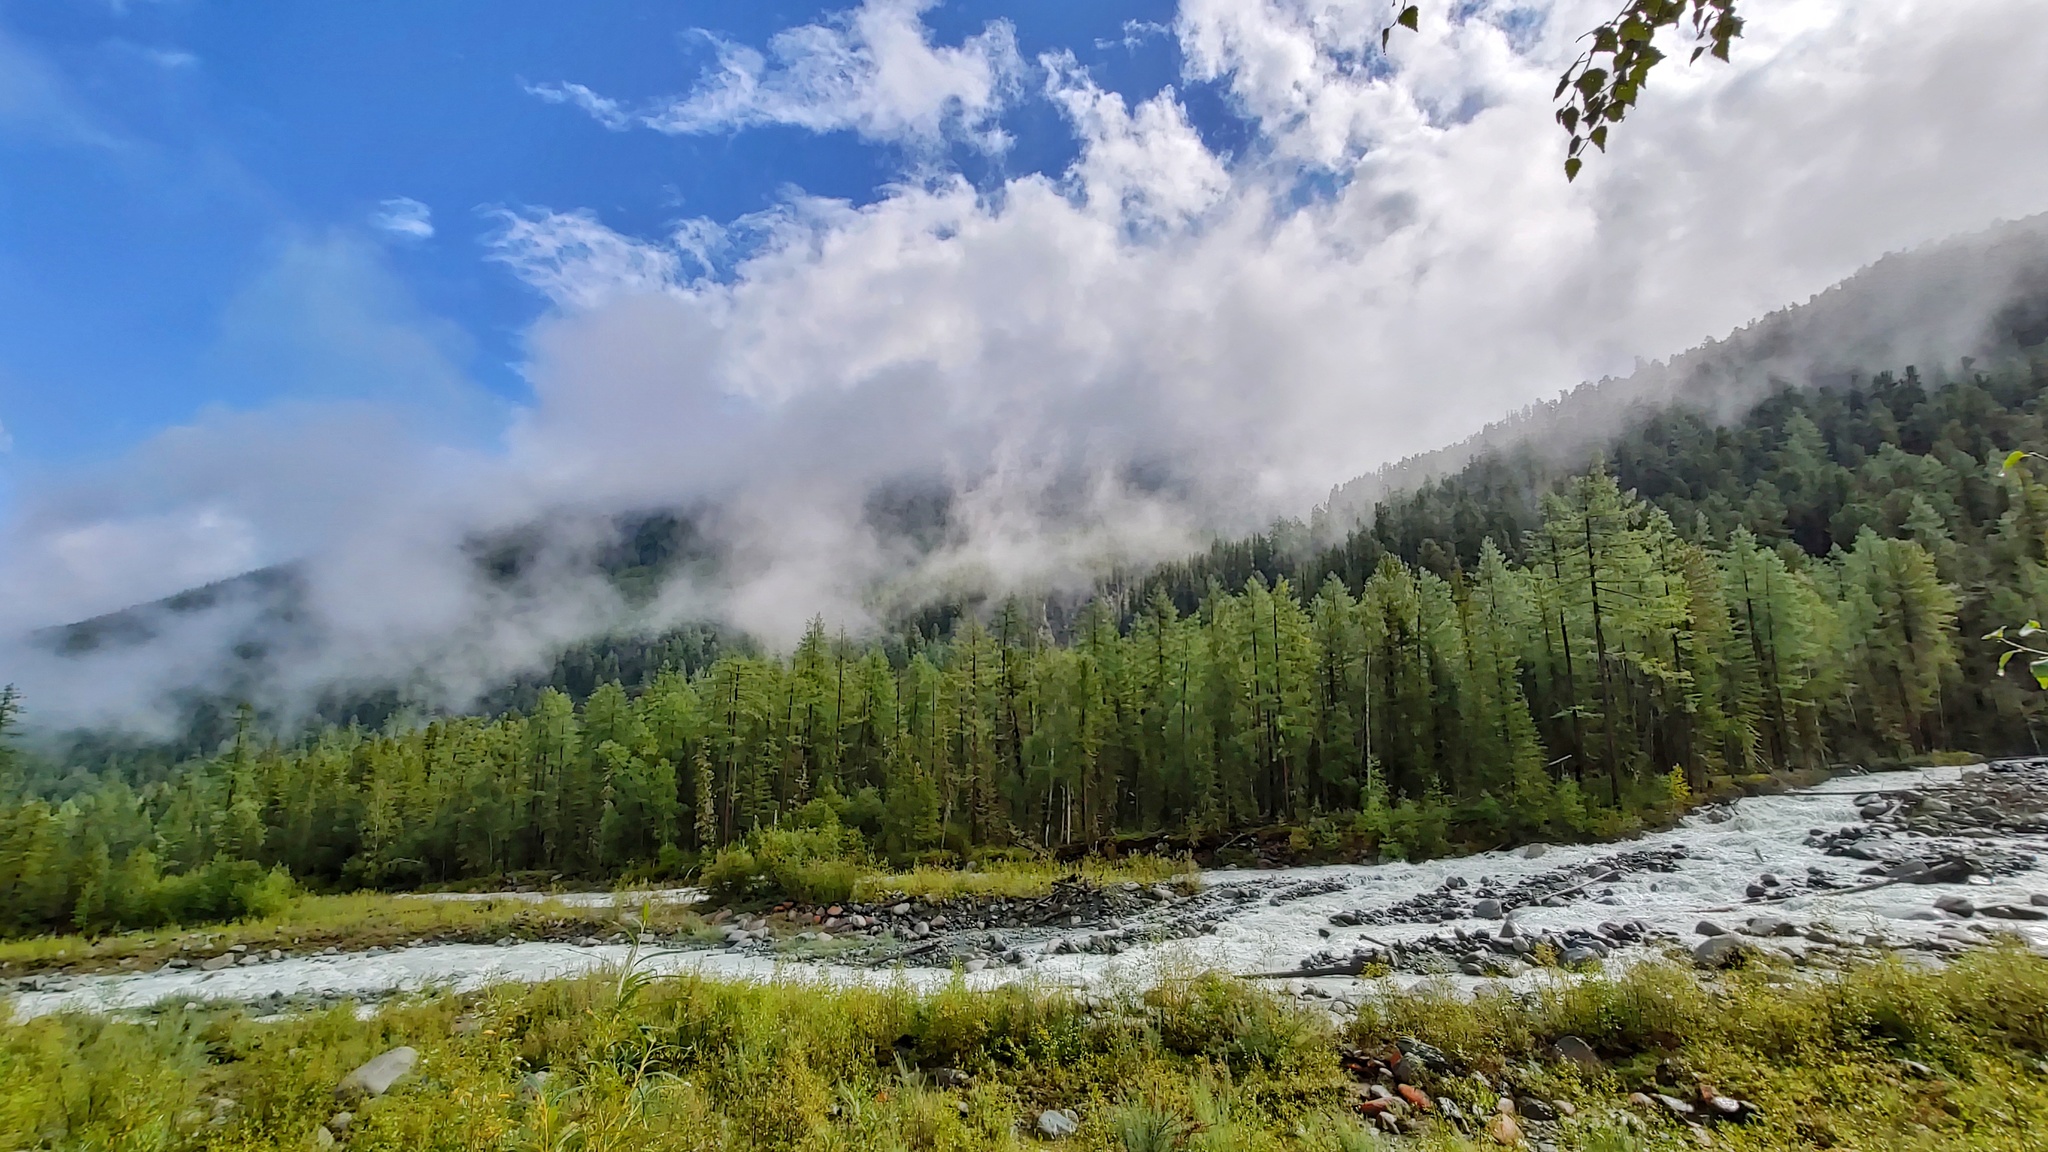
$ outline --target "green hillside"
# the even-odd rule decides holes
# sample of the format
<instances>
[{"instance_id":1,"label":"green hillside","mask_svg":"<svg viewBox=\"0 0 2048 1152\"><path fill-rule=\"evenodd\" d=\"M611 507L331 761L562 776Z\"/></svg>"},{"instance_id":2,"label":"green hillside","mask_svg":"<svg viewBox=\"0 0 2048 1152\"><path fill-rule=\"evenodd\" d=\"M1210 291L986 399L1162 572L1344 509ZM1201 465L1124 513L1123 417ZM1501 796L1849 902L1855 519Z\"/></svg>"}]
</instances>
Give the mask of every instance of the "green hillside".
<instances>
[{"instance_id":1,"label":"green hillside","mask_svg":"<svg viewBox=\"0 0 2048 1152\"><path fill-rule=\"evenodd\" d=\"M367 729L330 727L279 743L247 723L221 753L140 776L73 762L65 800L25 799L0 814L0 881L14 930L161 919L207 869L228 889L273 865L312 885L407 885L530 870L589 876L674 872L762 828L841 825L867 851L896 858L1082 846L1113 835L1197 839L1252 826L1295 824L1307 854L1427 854L1520 838L1610 835L1665 817L1714 780L1957 749L2031 751L2039 697L1994 673L1995 649L1974 636L2038 612L2048 543L2048 491L1999 465L2010 448L2048 446L2039 409L2044 379L2024 369L1933 380L1913 370L1837 387L1780 390L1725 427L1680 406L1641 421L1580 470L1529 451L1489 455L1392 503L1339 547L1306 557L1272 536L1237 542L1106 591L1054 625L1045 607L1012 603L957 619L945 633L847 644L815 628L787 659L719 645L715 637L638 641L626 653L641 671L577 696L535 681L516 711ZM557 667L587 682L620 665L618 646L595 643Z\"/></svg>"}]
</instances>

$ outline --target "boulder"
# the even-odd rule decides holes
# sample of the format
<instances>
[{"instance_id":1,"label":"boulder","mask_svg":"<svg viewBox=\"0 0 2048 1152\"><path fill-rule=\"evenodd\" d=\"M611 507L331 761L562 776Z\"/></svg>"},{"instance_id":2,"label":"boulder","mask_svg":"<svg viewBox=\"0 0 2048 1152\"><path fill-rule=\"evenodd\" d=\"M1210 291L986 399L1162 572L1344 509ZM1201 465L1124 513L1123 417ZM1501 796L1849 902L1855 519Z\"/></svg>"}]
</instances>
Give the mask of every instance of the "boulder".
<instances>
[{"instance_id":1,"label":"boulder","mask_svg":"<svg viewBox=\"0 0 2048 1152\"><path fill-rule=\"evenodd\" d=\"M1755 937L1791 937L1799 934L1798 926L1785 918L1774 916L1757 916L1750 919L1741 930L1744 934Z\"/></svg>"},{"instance_id":2,"label":"boulder","mask_svg":"<svg viewBox=\"0 0 2048 1152\"><path fill-rule=\"evenodd\" d=\"M1731 965L1751 951L1751 947L1739 937L1732 935L1708 937L1693 949L1693 960L1699 966L1705 968L1723 968Z\"/></svg>"},{"instance_id":3,"label":"boulder","mask_svg":"<svg viewBox=\"0 0 2048 1152\"><path fill-rule=\"evenodd\" d=\"M385 1052L360 1066L346 1076L335 1089L337 1097L377 1097L383 1095L400 1079L411 1072L417 1065L419 1058L417 1050L406 1045Z\"/></svg>"},{"instance_id":4,"label":"boulder","mask_svg":"<svg viewBox=\"0 0 2048 1152\"><path fill-rule=\"evenodd\" d=\"M1661 1094L1653 1094L1652 1099L1674 1117L1681 1119L1688 1119L1694 1115L1696 1111L1695 1107L1691 1104L1672 1096Z\"/></svg>"},{"instance_id":5,"label":"boulder","mask_svg":"<svg viewBox=\"0 0 2048 1152\"><path fill-rule=\"evenodd\" d=\"M1709 1092L1703 1092L1701 1110L1709 1119L1742 1123L1757 1114L1757 1108L1746 1101Z\"/></svg>"},{"instance_id":6,"label":"boulder","mask_svg":"<svg viewBox=\"0 0 2048 1152\"><path fill-rule=\"evenodd\" d=\"M1071 1110L1054 1110L1050 1109L1041 1112L1037 1118L1035 1126L1039 1134L1047 1139L1058 1140L1074 1134L1079 1130L1078 1115Z\"/></svg>"},{"instance_id":7,"label":"boulder","mask_svg":"<svg viewBox=\"0 0 2048 1152\"><path fill-rule=\"evenodd\" d=\"M1487 1128L1489 1136L1498 1144L1510 1147L1518 1146L1522 1140L1522 1133L1520 1127L1512 1113L1500 1112L1494 1115Z\"/></svg>"},{"instance_id":8,"label":"boulder","mask_svg":"<svg viewBox=\"0 0 2048 1152\"><path fill-rule=\"evenodd\" d=\"M1951 913L1966 918L1974 914L1976 908L1973 902L1969 897L1961 895L1948 895L1937 899L1934 906L1939 910Z\"/></svg>"},{"instance_id":9,"label":"boulder","mask_svg":"<svg viewBox=\"0 0 2048 1152\"><path fill-rule=\"evenodd\" d=\"M1729 932L1725 927L1708 920L1702 920L1696 924L1695 931L1698 935L1710 937L1725 935Z\"/></svg>"},{"instance_id":10,"label":"boulder","mask_svg":"<svg viewBox=\"0 0 2048 1152\"><path fill-rule=\"evenodd\" d=\"M1403 1036L1397 1041L1396 1048L1402 1055L1401 1063L1406 1064L1411 1061L1430 1071L1440 1073L1450 1070L1450 1061L1447 1055L1439 1049L1413 1037Z\"/></svg>"},{"instance_id":11,"label":"boulder","mask_svg":"<svg viewBox=\"0 0 2048 1152\"><path fill-rule=\"evenodd\" d=\"M1498 920L1502 918L1503 912L1499 899L1483 898L1474 902L1471 914L1476 918L1490 920Z\"/></svg>"},{"instance_id":12,"label":"boulder","mask_svg":"<svg viewBox=\"0 0 2048 1152\"><path fill-rule=\"evenodd\" d=\"M1588 1043L1575 1035L1568 1035L1558 1039L1550 1048L1549 1052L1554 1058L1572 1063L1588 1074L1597 1073L1604 1068L1601 1060Z\"/></svg>"},{"instance_id":13,"label":"boulder","mask_svg":"<svg viewBox=\"0 0 2048 1152\"><path fill-rule=\"evenodd\" d=\"M1971 861L1958 858L1950 858L1935 863L1906 877L1907 882L1917 884L1964 883L1976 869Z\"/></svg>"}]
</instances>

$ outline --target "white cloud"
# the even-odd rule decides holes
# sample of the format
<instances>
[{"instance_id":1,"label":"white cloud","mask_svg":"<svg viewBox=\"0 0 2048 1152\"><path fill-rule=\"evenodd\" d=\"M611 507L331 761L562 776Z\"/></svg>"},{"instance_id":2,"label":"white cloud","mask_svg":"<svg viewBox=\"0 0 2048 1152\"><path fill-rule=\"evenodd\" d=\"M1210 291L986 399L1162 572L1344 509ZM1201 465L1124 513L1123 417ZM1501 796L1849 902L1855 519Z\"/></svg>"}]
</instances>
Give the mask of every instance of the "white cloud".
<instances>
[{"instance_id":1,"label":"white cloud","mask_svg":"<svg viewBox=\"0 0 2048 1152\"><path fill-rule=\"evenodd\" d=\"M548 103L573 106L587 113L609 130L622 131L633 125L634 117L625 110L618 101L600 96L585 85L573 83L556 82L524 85L524 90Z\"/></svg>"},{"instance_id":2,"label":"white cloud","mask_svg":"<svg viewBox=\"0 0 2048 1152\"><path fill-rule=\"evenodd\" d=\"M635 122L661 132L682 135L716 133L768 125L794 126L815 132L852 131L873 141L930 149L954 133L985 150L999 151L1008 143L997 118L1018 90L1023 69L1011 24L998 19L955 46L934 44L919 16L937 0L867 0L858 8L838 13L824 22L785 30L771 39L765 53L704 32L717 54L717 65L688 93L636 112L577 83L530 85L528 91L552 103L572 104L615 131Z\"/></svg>"},{"instance_id":3,"label":"white cloud","mask_svg":"<svg viewBox=\"0 0 2048 1152\"><path fill-rule=\"evenodd\" d=\"M1133 52L1150 40L1170 35L1172 30L1169 25L1157 22L1129 19L1124 22L1121 29L1123 36L1114 39L1098 38L1094 46L1101 49L1120 47Z\"/></svg>"},{"instance_id":4,"label":"white cloud","mask_svg":"<svg viewBox=\"0 0 2048 1152\"><path fill-rule=\"evenodd\" d=\"M594 307L617 294L662 291L675 279L682 264L678 251L666 246L633 240L604 227L590 211L558 212L530 209L522 211L496 210L493 214L501 226L491 241L490 258L507 265L520 278L561 306L584 309Z\"/></svg>"},{"instance_id":5,"label":"white cloud","mask_svg":"<svg viewBox=\"0 0 2048 1152\"><path fill-rule=\"evenodd\" d=\"M178 71L197 67L200 61L196 54L183 49L144 46L140 50L144 57L167 71Z\"/></svg>"},{"instance_id":6,"label":"white cloud","mask_svg":"<svg viewBox=\"0 0 2048 1152\"><path fill-rule=\"evenodd\" d=\"M381 230L410 240L422 240L430 238L435 234L429 206L413 198L399 197L381 201L377 211L370 216L372 225Z\"/></svg>"},{"instance_id":7,"label":"white cloud","mask_svg":"<svg viewBox=\"0 0 2048 1152\"><path fill-rule=\"evenodd\" d=\"M1082 147L1063 180L1018 176L992 195L945 178L904 186L867 207L800 201L760 226L760 242L726 280L682 282L664 268L663 245L613 235L589 246L633 254L599 304L543 321L528 370L537 396L513 440L518 464L623 506L716 497L728 511L722 528L778 592L779 620L742 587L731 602L746 624L778 636L827 607L857 618L876 586L929 585L980 567L1023 582L1075 572L1079 555L1114 540L1126 557L1172 553L1211 528L1238 529L1305 508L1333 484L1400 454L1441 444L1559 387L1675 351L1826 286L1884 252L2047 207L2048 159L2012 145L2048 129L2048 81L2026 62L2048 42L2017 0L1957 11L1928 0L1880 16L1854 5L1759 6L1735 66L1674 64L1580 182L1566 185L1549 93L1578 33L1605 15L1595 3L1563 0L1533 32L1503 3L1403 38L1390 65L1374 66L1381 4L1187 2L1177 23L1192 82L1218 82L1253 120L1255 148L1234 159L1207 148L1170 90L1130 105L1057 56L1042 62ZM958 534L949 548L910 567L862 520L864 494L906 476L935 477L954 494ZM1964 92L1999 91L1996 111Z\"/></svg>"},{"instance_id":8,"label":"white cloud","mask_svg":"<svg viewBox=\"0 0 2048 1152\"><path fill-rule=\"evenodd\" d=\"M450 452L344 421L331 455L301 426L224 425L182 448L175 484L143 464L93 499L43 493L0 555L45 556L64 530L204 508L249 525L260 556L312 555L317 614L354 653L329 655L327 667L478 669L522 660L623 610L564 558L546 596L514 602L464 582L465 544L475 530L521 523L585 524L616 510L687 507L731 558L722 575L666 590L662 614L709 613L784 640L815 612L853 628L930 589L1080 582L1110 559L1138 563L1309 505L1337 483L1398 455L1439 445L1555 389L1682 348L1821 289L1884 253L2048 208L2048 72L2048 31L2031 0L1904 0L1878 9L1844 0L1756 0L1734 65L1669 63L1604 155L1567 186L1549 93L1578 33L1609 15L1608 0L1556 0L1532 26L1522 0L1477 4L1461 22L1435 17L1376 60L1381 0L1185 0L1175 26L1191 84L1216 83L1250 120L1249 144L1229 157L1205 144L1173 90L1133 100L1102 90L1060 56L1044 61L1048 88L1080 143L1071 169L979 189L943 173L892 187L864 206L795 195L769 214L654 237L623 236L583 209L501 211L491 254L558 305L529 332L526 403L497 454ZM951 508L939 546L924 552L876 526L875 495L932 493ZM940 103L902 98L892 116L847 113L877 138L920 139ZM797 67L780 54L726 108L742 121ZM24 613L67 602L17 566L0 575ZM885 50L851 17L814 26L876 58L930 42Z\"/></svg>"},{"instance_id":9,"label":"white cloud","mask_svg":"<svg viewBox=\"0 0 2048 1152\"><path fill-rule=\"evenodd\" d=\"M1140 103L1134 115L1120 95L1099 89L1068 55L1046 57L1042 62L1049 76L1046 93L1066 113L1084 143L1082 155L1069 173L1071 181L1090 206L1141 225L1185 223L1221 201L1230 191L1231 177L1222 158L1209 152L1170 88Z\"/></svg>"}]
</instances>

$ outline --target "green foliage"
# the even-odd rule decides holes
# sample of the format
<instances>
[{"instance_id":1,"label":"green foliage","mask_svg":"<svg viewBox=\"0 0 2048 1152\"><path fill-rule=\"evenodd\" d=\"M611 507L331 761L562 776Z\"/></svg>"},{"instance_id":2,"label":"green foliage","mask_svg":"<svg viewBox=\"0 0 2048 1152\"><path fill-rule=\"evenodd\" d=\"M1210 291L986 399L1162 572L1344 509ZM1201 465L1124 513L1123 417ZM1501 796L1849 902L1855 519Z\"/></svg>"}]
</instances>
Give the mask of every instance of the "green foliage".
<instances>
[{"instance_id":1,"label":"green foliage","mask_svg":"<svg viewBox=\"0 0 2048 1152\"><path fill-rule=\"evenodd\" d=\"M1164 982L1145 994L1161 1044L1171 1051L1208 1057L1237 1073L1259 1070L1287 1073L1328 1066L1334 1058L1326 1043L1327 1029L1305 1013L1294 1010L1245 982L1217 975L1203 975L1190 979Z\"/></svg>"},{"instance_id":2,"label":"green foliage","mask_svg":"<svg viewBox=\"0 0 2048 1152\"><path fill-rule=\"evenodd\" d=\"M758 829L741 843L723 848L703 871L702 881L713 898L732 903L776 902L785 899L814 904L828 904L851 899L857 882L868 871L860 836L855 830L841 828L826 808L827 821L823 826Z\"/></svg>"},{"instance_id":3,"label":"green foliage","mask_svg":"<svg viewBox=\"0 0 2048 1152\"><path fill-rule=\"evenodd\" d=\"M1588 46L1559 79L1553 98L1564 101L1554 117L1570 136L1564 173L1573 180L1583 165L1582 151L1588 143L1604 152L1610 130L1637 103L1652 71L1665 57L1651 42L1660 30L1687 24L1696 43L1690 58L1695 62L1704 54L1726 62L1733 40L1741 35L1743 24L1734 0L1629 0L1620 13L1585 36Z\"/></svg>"}]
</instances>

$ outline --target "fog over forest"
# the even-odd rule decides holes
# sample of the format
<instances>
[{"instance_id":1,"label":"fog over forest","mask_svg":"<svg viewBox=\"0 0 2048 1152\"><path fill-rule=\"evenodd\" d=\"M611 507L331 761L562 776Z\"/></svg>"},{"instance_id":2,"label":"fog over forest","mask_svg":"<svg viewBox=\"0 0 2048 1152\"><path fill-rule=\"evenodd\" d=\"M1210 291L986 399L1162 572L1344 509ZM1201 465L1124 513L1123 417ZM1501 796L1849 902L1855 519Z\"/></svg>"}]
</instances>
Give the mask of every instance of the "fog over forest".
<instances>
[{"instance_id":1,"label":"fog over forest","mask_svg":"<svg viewBox=\"0 0 2048 1152\"><path fill-rule=\"evenodd\" d=\"M675 75L671 95L648 101L600 91L575 75L525 78L533 99L617 133L741 132L768 125L859 136L893 156L894 182L866 204L790 191L768 210L629 235L581 204L489 206L484 256L550 302L522 337L525 400L485 398L365 240L339 230L283 244L232 331L315 358L333 341L395 385L380 397L209 409L109 461L26 476L16 487L0 546L0 665L48 724L162 722L168 701L259 651L261 704L289 713L333 683L399 684L432 706L459 707L589 636L705 621L786 651L813 617L856 636L897 625L925 605L1019 594L1077 599L1111 571L1133 573L1324 505L1323 542L1339 538L1385 492L1461 464L1464 449L1374 478L1375 469L1439 448L1586 380L1626 379L1532 414L1486 441L1621 429L1635 403L1669 394L1738 412L1770 383L1999 355L2037 284L2040 222L1981 231L2041 211L2048 159L2004 144L2048 129L2048 34L2028 3L1757 3L1733 63L1667 66L1642 108L1574 184L1561 180L1551 89L1579 34L1610 14L1592 0L1467 6L1396 42L1382 67L1360 64L1384 17L1377 0L1321 5L1187 1L1157 35L1176 46L1179 76L1141 99L1105 90L1069 52L1025 50L1006 21L940 35L921 4L873 0L725 69ZM1062 171L1003 173L1004 115L1034 105L1059 116L1076 149ZM256 571L272 572L127 621L87 653L47 630ZM1876 265L1849 287L1667 370L1662 363ZM676 518L658 571L637 563L630 532L652 513ZM1242 134L1227 143L1196 130L1190 100L1229 107ZM312 308L339 310L342 331L308 331ZM1961 236L1934 255L1883 258Z\"/></svg>"}]
</instances>

